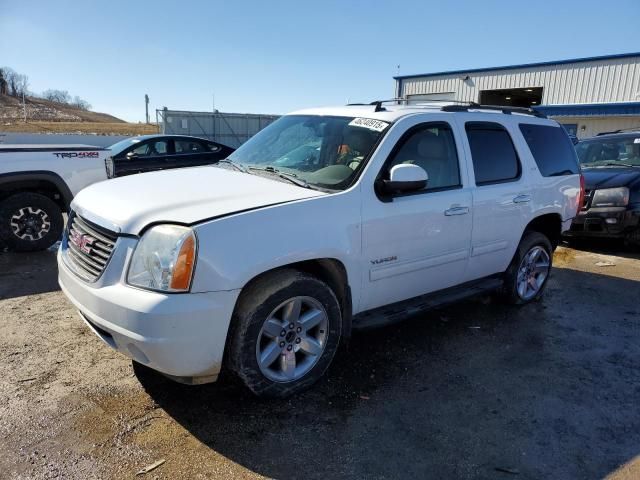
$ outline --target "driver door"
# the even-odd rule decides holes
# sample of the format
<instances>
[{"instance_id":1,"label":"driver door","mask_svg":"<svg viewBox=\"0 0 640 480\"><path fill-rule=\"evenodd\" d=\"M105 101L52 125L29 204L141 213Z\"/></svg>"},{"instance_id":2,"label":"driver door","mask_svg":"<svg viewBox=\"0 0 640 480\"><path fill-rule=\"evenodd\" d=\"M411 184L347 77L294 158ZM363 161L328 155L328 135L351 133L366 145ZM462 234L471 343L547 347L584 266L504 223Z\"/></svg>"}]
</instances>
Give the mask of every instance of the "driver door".
<instances>
[{"instance_id":1,"label":"driver door","mask_svg":"<svg viewBox=\"0 0 640 480\"><path fill-rule=\"evenodd\" d=\"M167 160L169 145L168 139L163 138L155 138L137 144L121 153L117 158L114 158L114 176L119 177L134 174L164 169Z\"/></svg>"},{"instance_id":2,"label":"driver door","mask_svg":"<svg viewBox=\"0 0 640 480\"><path fill-rule=\"evenodd\" d=\"M367 310L415 297L461 283L470 253L472 217L471 212L472 196L460 163L464 151L451 125L446 122L431 122L414 125L402 136L388 158L378 177L388 178L388 173L394 165L409 163L421 166L430 178L425 189L382 197L371 189L371 197L363 199L362 248L362 295L360 310Z\"/></svg>"}]
</instances>

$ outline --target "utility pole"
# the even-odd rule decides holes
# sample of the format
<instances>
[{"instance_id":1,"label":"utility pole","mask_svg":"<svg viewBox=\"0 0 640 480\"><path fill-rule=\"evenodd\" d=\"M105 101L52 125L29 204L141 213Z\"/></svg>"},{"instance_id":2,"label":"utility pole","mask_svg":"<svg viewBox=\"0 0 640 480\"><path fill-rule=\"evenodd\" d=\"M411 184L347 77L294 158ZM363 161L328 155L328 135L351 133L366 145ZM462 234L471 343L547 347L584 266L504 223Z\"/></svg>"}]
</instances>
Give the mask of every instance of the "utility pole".
<instances>
[{"instance_id":1,"label":"utility pole","mask_svg":"<svg viewBox=\"0 0 640 480\"><path fill-rule=\"evenodd\" d=\"M25 99L25 96L24 89L22 93L23 109L24 121L26 124L27 120L26 107Z\"/></svg>"},{"instance_id":2,"label":"utility pole","mask_svg":"<svg viewBox=\"0 0 640 480\"><path fill-rule=\"evenodd\" d=\"M148 94L145 94L145 112L146 124L149 124L149 113L148 109L149 103L149 98Z\"/></svg>"}]
</instances>

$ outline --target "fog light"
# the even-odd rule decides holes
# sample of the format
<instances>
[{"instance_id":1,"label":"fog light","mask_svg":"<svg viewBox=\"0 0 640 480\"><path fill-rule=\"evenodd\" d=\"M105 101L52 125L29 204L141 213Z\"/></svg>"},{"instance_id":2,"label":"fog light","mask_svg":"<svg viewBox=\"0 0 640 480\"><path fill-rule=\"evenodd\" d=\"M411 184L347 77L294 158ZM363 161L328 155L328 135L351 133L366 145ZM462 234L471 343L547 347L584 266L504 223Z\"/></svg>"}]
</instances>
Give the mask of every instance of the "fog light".
<instances>
[{"instance_id":1,"label":"fog light","mask_svg":"<svg viewBox=\"0 0 640 480\"><path fill-rule=\"evenodd\" d=\"M608 224L615 224L617 223L617 219L615 218L606 218L605 221Z\"/></svg>"}]
</instances>

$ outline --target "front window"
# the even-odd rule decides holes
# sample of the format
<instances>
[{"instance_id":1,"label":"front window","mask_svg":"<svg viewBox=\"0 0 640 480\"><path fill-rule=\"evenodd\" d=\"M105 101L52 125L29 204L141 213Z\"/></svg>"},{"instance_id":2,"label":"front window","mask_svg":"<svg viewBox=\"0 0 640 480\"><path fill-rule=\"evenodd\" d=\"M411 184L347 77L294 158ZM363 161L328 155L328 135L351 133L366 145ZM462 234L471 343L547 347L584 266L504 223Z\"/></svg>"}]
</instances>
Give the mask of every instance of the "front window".
<instances>
[{"instance_id":1,"label":"front window","mask_svg":"<svg viewBox=\"0 0 640 480\"><path fill-rule=\"evenodd\" d=\"M575 146L578 157L581 165L587 168L613 166L640 166L640 135L620 138L611 138L593 139L580 142Z\"/></svg>"},{"instance_id":2,"label":"front window","mask_svg":"<svg viewBox=\"0 0 640 480\"><path fill-rule=\"evenodd\" d=\"M126 149L142 141L141 139L136 137L127 138L116 143L108 147L111 151L113 156L117 155Z\"/></svg>"},{"instance_id":3,"label":"front window","mask_svg":"<svg viewBox=\"0 0 640 480\"><path fill-rule=\"evenodd\" d=\"M288 115L280 118L253 137L230 155L229 159L240 164L252 173L271 175L282 174L292 177L311 186L334 190L348 188L364 165L374 146L389 126L388 122L373 119L308 115Z\"/></svg>"}]
</instances>

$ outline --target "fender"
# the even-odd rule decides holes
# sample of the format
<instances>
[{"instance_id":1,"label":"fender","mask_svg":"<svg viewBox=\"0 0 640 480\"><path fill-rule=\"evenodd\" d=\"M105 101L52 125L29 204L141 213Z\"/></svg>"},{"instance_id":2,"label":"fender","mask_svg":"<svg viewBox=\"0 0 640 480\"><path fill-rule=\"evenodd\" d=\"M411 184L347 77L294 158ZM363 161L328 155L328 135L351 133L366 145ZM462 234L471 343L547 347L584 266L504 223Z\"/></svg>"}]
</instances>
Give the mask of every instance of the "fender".
<instances>
[{"instance_id":1,"label":"fender","mask_svg":"<svg viewBox=\"0 0 640 480\"><path fill-rule=\"evenodd\" d=\"M28 189L28 185L32 182L47 182L53 184L61 195L65 208L68 208L73 198L71 191L63 179L56 173L49 171L43 171L36 170L32 171L15 172L0 174L0 192L8 190L11 185L25 183L25 189Z\"/></svg>"}]
</instances>

